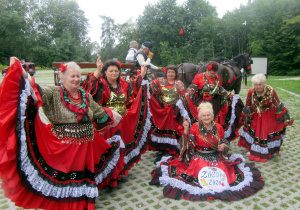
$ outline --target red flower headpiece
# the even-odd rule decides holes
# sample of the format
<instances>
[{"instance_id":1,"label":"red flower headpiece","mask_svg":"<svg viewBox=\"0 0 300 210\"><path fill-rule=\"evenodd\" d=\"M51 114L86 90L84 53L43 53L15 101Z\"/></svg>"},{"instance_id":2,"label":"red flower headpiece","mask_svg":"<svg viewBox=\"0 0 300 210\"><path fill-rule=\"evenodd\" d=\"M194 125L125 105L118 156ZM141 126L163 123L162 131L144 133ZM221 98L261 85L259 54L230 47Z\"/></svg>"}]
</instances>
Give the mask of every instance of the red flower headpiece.
<instances>
[{"instance_id":1,"label":"red flower headpiece","mask_svg":"<svg viewBox=\"0 0 300 210\"><path fill-rule=\"evenodd\" d=\"M207 69L208 71L212 71L217 72L218 70L218 63L217 63L214 61L210 61L208 64Z\"/></svg>"},{"instance_id":2,"label":"red flower headpiece","mask_svg":"<svg viewBox=\"0 0 300 210\"><path fill-rule=\"evenodd\" d=\"M163 71L166 75L167 72L167 68L165 67L164 66Z\"/></svg>"},{"instance_id":3,"label":"red flower headpiece","mask_svg":"<svg viewBox=\"0 0 300 210\"><path fill-rule=\"evenodd\" d=\"M209 71L212 70L212 65L211 64L207 66L207 68Z\"/></svg>"},{"instance_id":4,"label":"red flower headpiece","mask_svg":"<svg viewBox=\"0 0 300 210\"><path fill-rule=\"evenodd\" d=\"M67 68L67 65L66 65L62 63L61 64L59 69L61 72L61 73L65 72Z\"/></svg>"},{"instance_id":5,"label":"red flower headpiece","mask_svg":"<svg viewBox=\"0 0 300 210\"><path fill-rule=\"evenodd\" d=\"M247 70L251 70L251 66L250 64L247 68Z\"/></svg>"},{"instance_id":6,"label":"red flower headpiece","mask_svg":"<svg viewBox=\"0 0 300 210\"><path fill-rule=\"evenodd\" d=\"M120 69L122 65L123 64L119 61L117 61L119 65Z\"/></svg>"}]
</instances>

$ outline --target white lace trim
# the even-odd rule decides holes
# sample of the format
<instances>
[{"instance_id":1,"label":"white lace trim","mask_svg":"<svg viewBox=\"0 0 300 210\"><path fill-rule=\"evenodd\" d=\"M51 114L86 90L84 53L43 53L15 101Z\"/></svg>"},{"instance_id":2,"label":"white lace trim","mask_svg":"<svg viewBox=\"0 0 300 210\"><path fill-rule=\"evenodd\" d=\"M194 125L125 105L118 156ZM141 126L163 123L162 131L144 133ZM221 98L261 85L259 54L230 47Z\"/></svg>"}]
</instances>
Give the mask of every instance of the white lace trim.
<instances>
[{"instance_id":1,"label":"white lace trim","mask_svg":"<svg viewBox=\"0 0 300 210\"><path fill-rule=\"evenodd\" d=\"M62 185L58 187L51 184L51 182L49 183L39 176L39 172L35 169L30 160L27 153L26 132L25 133L24 122L26 117L25 114L26 106L28 98L31 94L30 93L30 87L29 82L25 79L25 88L20 95L20 105L21 123L21 127L20 132L21 130L20 145L20 160L21 170L26 174L28 182L29 182L32 188L42 193L43 195L58 198L78 197L85 196L92 198L98 197L98 190L96 185L90 186L85 185L77 186Z\"/></svg>"},{"instance_id":2,"label":"white lace trim","mask_svg":"<svg viewBox=\"0 0 300 210\"><path fill-rule=\"evenodd\" d=\"M140 140L137 146L137 147L132 150L126 155L124 156L124 160L125 164L128 164L129 161L135 157L139 155L140 155L141 148L143 147L147 140L148 133L151 127L151 124L150 119L152 116L151 111L150 113L149 104L150 95L149 88L149 81L145 80L143 80L142 83L142 85L147 85L147 97L148 95L147 104L148 104L147 111L147 118L145 119L145 123L143 132Z\"/></svg>"},{"instance_id":3,"label":"white lace trim","mask_svg":"<svg viewBox=\"0 0 300 210\"><path fill-rule=\"evenodd\" d=\"M278 139L273 141L267 142L267 147L261 147L260 145L254 144L254 138L251 136L243 129L241 133L241 135L250 145L251 143L251 150L257 152L261 154L269 154L269 149L271 149L276 148L281 146L281 144L284 139L284 135L282 134L280 139Z\"/></svg>"},{"instance_id":4,"label":"white lace trim","mask_svg":"<svg viewBox=\"0 0 300 210\"><path fill-rule=\"evenodd\" d=\"M154 142L162 144L168 144L176 146L178 145L177 139L175 138L166 137L162 137L152 134L151 136L151 140Z\"/></svg>"},{"instance_id":5,"label":"white lace trim","mask_svg":"<svg viewBox=\"0 0 300 210\"><path fill-rule=\"evenodd\" d=\"M158 161L155 163L158 168L162 162L165 162L169 159L173 157L171 156L163 156L160 161Z\"/></svg>"},{"instance_id":6,"label":"white lace trim","mask_svg":"<svg viewBox=\"0 0 300 210\"><path fill-rule=\"evenodd\" d=\"M176 104L177 107L179 108L181 116L188 120L191 126L191 120L189 116L187 111L183 105L183 103L181 99L179 99Z\"/></svg>"},{"instance_id":7,"label":"white lace trim","mask_svg":"<svg viewBox=\"0 0 300 210\"><path fill-rule=\"evenodd\" d=\"M244 173L245 179L240 183L236 186L232 186L231 188L228 184L228 186L224 188L218 189L214 191L194 186L187 184L180 180L174 178L170 178L168 172L168 166L164 165L160 166L161 167L162 175L159 179L161 185L165 186L169 185L174 188L178 188L179 189L188 191L190 194L200 196L210 193L214 194L217 193L221 193L226 190L234 191L238 191L242 190L245 186L250 186L251 182L253 182L253 175L249 167L245 167L245 163L244 162L237 165L240 170ZM243 161L245 160L242 155L238 154L234 154L229 158L233 161L237 159L237 158L241 158Z\"/></svg>"},{"instance_id":8,"label":"white lace trim","mask_svg":"<svg viewBox=\"0 0 300 210\"><path fill-rule=\"evenodd\" d=\"M238 94L237 94L233 96L233 98L231 106L232 107L231 114L230 124L226 131L224 131L224 137L227 138L231 135L232 132L236 132L234 131L232 131L232 126L236 118L235 111L235 107L237 103L239 98L240 98Z\"/></svg>"},{"instance_id":9,"label":"white lace trim","mask_svg":"<svg viewBox=\"0 0 300 210\"><path fill-rule=\"evenodd\" d=\"M96 176L95 180L97 185L101 183L102 183L103 179L107 178L110 173L115 169L120 157L121 147L120 145L120 147L114 152L112 160L109 161L106 166L104 170ZM107 143L112 144L114 142L119 142L120 144L121 145L122 140L120 136L118 135L114 135L114 136L106 140Z\"/></svg>"}]
</instances>

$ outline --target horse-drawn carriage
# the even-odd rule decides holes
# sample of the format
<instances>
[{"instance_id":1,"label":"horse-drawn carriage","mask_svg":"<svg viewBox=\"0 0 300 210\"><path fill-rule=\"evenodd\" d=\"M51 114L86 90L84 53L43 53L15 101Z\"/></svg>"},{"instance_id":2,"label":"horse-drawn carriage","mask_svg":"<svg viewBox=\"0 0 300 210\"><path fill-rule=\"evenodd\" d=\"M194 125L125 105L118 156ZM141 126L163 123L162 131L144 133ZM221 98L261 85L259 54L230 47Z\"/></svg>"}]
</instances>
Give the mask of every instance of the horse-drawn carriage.
<instances>
[{"instance_id":1,"label":"horse-drawn carriage","mask_svg":"<svg viewBox=\"0 0 300 210\"><path fill-rule=\"evenodd\" d=\"M250 54L241 54L231 59L229 59L222 57L212 59L218 63L218 74L221 78L222 85L225 89L229 91L234 90L237 95L240 91L242 78L242 74L240 70L243 68L246 74L251 74L251 66L252 62ZM178 70L179 75L179 79L182 80L186 88L191 84L196 74L206 71L208 61L204 63L197 65L190 63L183 63L178 65L179 69ZM134 71L124 71L127 69L135 69L135 63L122 63L121 66L122 71L121 76L123 79L128 80L132 77L134 77ZM55 85L60 85L60 77L58 69L62 62L53 62L52 67L54 71L54 77ZM148 76L152 78L160 77L164 76L161 70L148 70ZM76 63L83 69L96 69L96 63ZM85 79L86 75L93 72L82 72L82 83Z\"/></svg>"}]
</instances>

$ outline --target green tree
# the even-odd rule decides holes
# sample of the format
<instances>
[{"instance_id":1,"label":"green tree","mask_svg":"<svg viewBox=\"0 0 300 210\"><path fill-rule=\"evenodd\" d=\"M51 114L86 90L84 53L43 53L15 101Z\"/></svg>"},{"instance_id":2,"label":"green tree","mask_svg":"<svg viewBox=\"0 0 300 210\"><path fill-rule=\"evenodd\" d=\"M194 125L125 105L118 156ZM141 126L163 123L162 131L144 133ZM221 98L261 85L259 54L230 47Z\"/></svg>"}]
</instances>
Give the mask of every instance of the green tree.
<instances>
[{"instance_id":1,"label":"green tree","mask_svg":"<svg viewBox=\"0 0 300 210\"><path fill-rule=\"evenodd\" d=\"M119 25L115 23L115 22L112 18L104 16L100 16L100 17L103 21L103 23L101 27L102 33L100 38L101 42L101 47L99 53L101 56L101 58L103 61L114 58L118 55L117 54L115 49L116 45L116 40L118 40L119 36Z\"/></svg>"},{"instance_id":2,"label":"green tree","mask_svg":"<svg viewBox=\"0 0 300 210\"><path fill-rule=\"evenodd\" d=\"M26 44L28 37L28 29L31 26L28 24L28 18L26 18L27 9L26 6L26 2L19 0L0 0L1 7L0 8L0 12L1 16L0 21L0 62L1 62L7 65L9 61L9 56L16 56L20 58L25 58L26 52Z\"/></svg>"}]
</instances>

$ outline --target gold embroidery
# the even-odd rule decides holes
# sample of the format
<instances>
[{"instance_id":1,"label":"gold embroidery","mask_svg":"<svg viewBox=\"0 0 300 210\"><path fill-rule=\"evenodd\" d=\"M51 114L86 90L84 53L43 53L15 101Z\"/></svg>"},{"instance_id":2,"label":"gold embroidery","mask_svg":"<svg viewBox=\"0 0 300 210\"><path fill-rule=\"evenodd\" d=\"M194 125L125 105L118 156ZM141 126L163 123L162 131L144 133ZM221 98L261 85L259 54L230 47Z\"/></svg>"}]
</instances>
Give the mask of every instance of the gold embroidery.
<instances>
[{"instance_id":1,"label":"gold embroidery","mask_svg":"<svg viewBox=\"0 0 300 210\"><path fill-rule=\"evenodd\" d=\"M272 99L273 101L273 88L270 86L266 85L264 88L264 90L261 96L258 95L255 89L254 89L252 93L252 97L251 101L254 109L258 111L257 112L260 116L262 111L265 111L272 108L273 106ZM261 97L261 100L259 100L259 97Z\"/></svg>"},{"instance_id":2,"label":"gold embroidery","mask_svg":"<svg viewBox=\"0 0 300 210\"><path fill-rule=\"evenodd\" d=\"M179 98L176 87L168 88L164 87L163 86L161 90L162 96L162 98L164 102L169 103L175 103Z\"/></svg>"},{"instance_id":3,"label":"gold embroidery","mask_svg":"<svg viewBox=\"0 0 300 210\"><path fill-rule=\"evenodd\" d=\"M212 97L211 98L215 95L219 95L220 91L219 84L220 81L219 81L218 77L215 78L214 83L210 83L206 77L205 73L204 75L203 73L203 78L205 82L204 86L202 88L203 95L208 96Z\"/></svg>"},{"instance_id":4,"label":"gold embroidery","mask_svg":"<svg viewBox=\"0 0 300 210\"><path fill-rule=\"evenodd\" d=\"M107 107L117 112L122 115L124 115L126 112L126 104L125 106L126 97L124 93L119 96L114 92L112 91L110 95L110 97L106 104L106 108Z\"/></svg>"}]
</instances>

